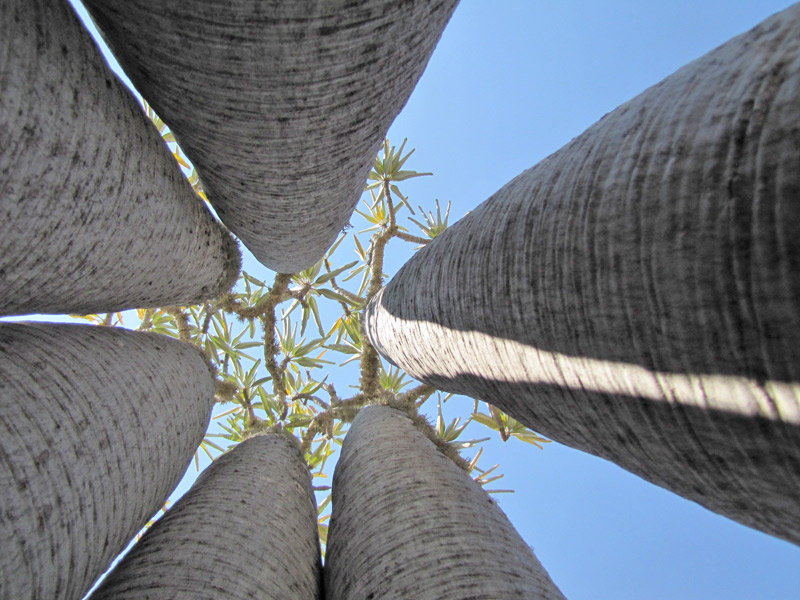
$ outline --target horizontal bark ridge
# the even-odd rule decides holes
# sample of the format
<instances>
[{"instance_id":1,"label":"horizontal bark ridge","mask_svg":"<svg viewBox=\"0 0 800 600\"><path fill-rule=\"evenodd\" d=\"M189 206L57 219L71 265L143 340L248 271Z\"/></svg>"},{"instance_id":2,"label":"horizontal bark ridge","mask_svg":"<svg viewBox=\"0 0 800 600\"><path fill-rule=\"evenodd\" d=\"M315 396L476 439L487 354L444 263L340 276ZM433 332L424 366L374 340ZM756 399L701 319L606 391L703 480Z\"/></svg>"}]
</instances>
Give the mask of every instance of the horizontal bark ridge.
<instances>
[{"instance_id":1,"label":"horizontal bark ridge","mask_svg":"<svg viewBox=\"0 0 800 600\"><path fill-rule=\"evenodd\" d=\"M428 384L492 402L530 427L565 444L602 456L645 478L752 527L800 544L800 203L800 5L795 5L697 60L608 115L562 149L519 176L413 257L366 310L368 338L385 357Z\"/></svg>"},{"instance_id":2,"label":"horizontal bark ridge","mask_svg":"<svg viewBox=\"0 0 800 600\"><path fill-rule=\"evenodd\" d=\"M347 434L334 476L331 522L326 553L325 578L326 597L335 600L354 598L411 598L429 600L468 598L472 600L508 598L564 599L539 562L494 501L461 469L445 456L398 410L382 406L370 406L360 411Z\"/></svg>"},{"instance_id":3,"label":"horizontal bark ridge","mask_svg":"<svg viewBox=\"0 0 800 600\"><path fill-rule=\"evenodd\" d=\"M128 90L117 79L65 1L0 2L0 64L0 85L3 95L0 116L0 315L42 313L92 313L144 307L191 304L227 291L238 277L240 257L237 243L196 196L157 131Z\"/></svg>"},{"instance_id":4,"label":"horizontal bark ridge","mask_svg":"<svg viewBox=\"0 0 800 600\"><path fill-rule=\"evenodd\" d=\"M271 434L251 438L215 460L201 475L187 494L159 520L121 562L92 596L93 600L119 600L128 598L173 599L243 600L252 598L282 600L308 600L321 598L320 584L321 572L316 509L309 474L295 444L282 434Z\"/></svg>"},{"instance_id":5,"label":"horizontal bark ridge","mask_svg":"<svg viewBox=\"0 0 800 600\"><path fill-rule=\"evenodd\" d=\"M205 359L194 347L157 335L100 327L54 324L0 324L0 541L0 598L80 598L136 533L163 504L183 474L208 425L213 399L213 380Z\"/></svg>"},{"instance_id":6,"label":"horizontal bark ridge","mask_svg":"<svg viewBox=\"0 0 800 600\"><path fill-rule=\"evenodd\" d=\"M400 3L388 0L305 2L286 0L264 3L173 0L156 4L146 2L87 0L86 5L132 82L170 127L199 174L217 214L264 265L278 272L296 272L317 263L352 215L377 152L390 125L410 96L458 0L416 0Z\"/></svg>"}]
</instances>

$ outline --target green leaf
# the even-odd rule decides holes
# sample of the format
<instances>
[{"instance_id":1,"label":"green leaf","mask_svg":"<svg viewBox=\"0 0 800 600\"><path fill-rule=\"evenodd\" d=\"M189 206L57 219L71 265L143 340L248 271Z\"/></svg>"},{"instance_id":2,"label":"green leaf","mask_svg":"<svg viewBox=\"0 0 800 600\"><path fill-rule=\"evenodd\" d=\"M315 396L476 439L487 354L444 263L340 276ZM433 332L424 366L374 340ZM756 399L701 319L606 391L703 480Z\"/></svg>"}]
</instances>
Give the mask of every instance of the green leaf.
<instances>
[{"instance_id":1,"label":"green leaf","mask_svg":"<svg viewBox=\"0 0 800 600\"><path fill-rule=\"evenodd\" d=\"M318 515L321 515L325 509L330 503L332 498L332 494L329 494L323 501L323 502L318 505Z\"/></svg>"},{"instance_id":2,"label":"green leaf","mask_svg":"<svg viewBox=\"0 0 800 600\"><path fill-rule=\"evenodd\" d=\"M308 352L317 347L324 341L324 338L317 338L309 342L295 348L293 352L293 356L305 356Z\"/></svg>"},{"instance_id":3,"label":"green leaf","mask_svg":"<svg viewBox=\"0 0 800 600\"><path fill-rule=\"evenodd\" d=\"M323 347L342 353L347 354L359 354L359 350L353 346L345 344L327 344Z\"/></svg>"},{"instance_id":4,"label":"green leaf","mask_svg":"<svg viewBox=\"0 0 800 600\"><path fill-rule=\"evenodd\" d=\"M366 262L367 260L367 255L360 242L356 236L354 236L354 240L356 244L357 248L357 252L362 260Z\"/></svg>"},{"instance_id":5,"label":"green leaf","mask_svg":"<svg viewBox=\"0 0 800 600\"><path fill-rule=\"evenodd\" d=\"M325 333L320 318L316 301L313 296L309 296L307 302L314 316L315 321L319 332L321 336L325 337Z\"/></svg>"},{"instance_id":6,"label":"green leaf","mask_svg":"<svg viewBox=\"0 0 800 600\"><path fill-rule=\"evenodd\" d=\"M299 415L295 414L290 416L287 420L287 426L294 428L299 427L304 427L310 424L313 419L312 417L308 416Z\"/></svg>"},{"instance_id":7,"label":"green leaf","mask_svg":"<svg viewBox=\"0 0 800 600\"><path fill-rule=\"evenodd\" d=\"M326 283L346 270L351 268L360 262L356 260L321 276L315 281L315 285Z\"/></svg>"},{"instance_id":8,"label":"green leaf","mask_svg":"<svg viewBox=\"0 0 800 600\"><path fill-rule=\"evenodd\" d=\"M366 265L362 265L355 269L343 279L343 282L347 282L361 272L366 268Z\"/></svg>"},{"instance_id":9,"label":"green leaf","mask_svg":"<svg viewBox=\"0 0 800 600\"><path fill-rule=\"evenodd\" d=\"M242 270L242 277L246 280L253 284L253 285L261 287L265 287L265 282L259 280L253 277L246 272Z\"/></svg>"},{"instance_id":10,"label":"green leaf","mask_svg":"<svg viewBox=\"0 0 800 600\"><path fill-rule=\"evenodd\" d=\"M309 317L311 312L307 302L303 307L302 311L301 324L301 335L304 335Z\"/></svg>"},{"instance_id":11,"label":"green leaf","mask_svg":"<svg viewBox=\"0 0 800 600\"><path fill-rule=\"evenodd\" d=\"M206 436L201 444L210 446L215 449L221 452L224 452L225 450L207 438L209 436Z\"/></svg>"},{"instance_id":12,"label":"green leaf","mask_svg":"<svg viewBox=\"0 0 800 600\"><path fill-rule=\"evenodd\" d=\"M323 288L318 290L321 295L329 299L344 303L351 306L356 306L356 303L348 298L330 289Z\"/></svg>"},{"instance_id":13,"label":"green leaf","mask_svg":"<svg viewBox=\"0 0 800 600\"><path fill-rule=\"evenodd\" d=\"M499 427L495 420L491 417L482 413L475 413L471 415L472 420L473 420L495 431L499 431Z\"/></svg>"},{"instance_id":14,"label":"green leaf","mask_svg":"<svg viewBox=\"0 0 800 600\"><path fill-rule=\"evenodd\" d=\"M350 319L342 319L342 324L356 347L360 347L361 343L361 337L356 324L352 323Z\"/></svg>"},{"instance_id":15,"label":"green leaf","mask_svg":"<svg viewBox=\"0 0 800 600\"><path fill-rule=\"evenodd\" d=\"M330 361L318 358L306 357L301 357L292 361L299 365L308 368L316 368L321 366L324 364L336 364Z\"/></svg>"},{"instance_id":16,"label":"green leaf","mask_svg":"<svg viewBox=\"0 0 800 600\"><path fill-rule=\"evenodd\" d=\"M258 341L252 341L250 342L243 342L236 345L236 349L247 349L257 347L262 347L264 342Z\"/></svg>"},{"instance_id":17,"label":"green leaf","mask_svg":"<svg viewBox=\"0 0 800 600\"><path fill-rule=\"evenodd\" d=\"M294 299L292 303L287 310L283 311L281 316L284 318L288 317L293 310L299 305L300 305L300 301L298 299Z\"/></svg>"},{"instance_id":18,"label":"green leaf","mask_svg":"<svg viewBox=\"0 0 800 600\"><path fill-rule=\"evenodd\" d=\"M551 442L551 440L544 438L529 430L526 432L519 433L515 432L511 435L522 441L531 444L543 450L542 444Z\"/></svg>"},{"instance_id":19,"label":"green leaf","mask_svg":"<svg viewBox=\"0 0 800 600\"><path fill-rule=\"evenodd\" d=\"M340 236L329 249L327 253L326 253L328 257L332 256L333 255L340 244L344 239L347 235L346 233L342 233Z\"/></svg>"}]
</instances>

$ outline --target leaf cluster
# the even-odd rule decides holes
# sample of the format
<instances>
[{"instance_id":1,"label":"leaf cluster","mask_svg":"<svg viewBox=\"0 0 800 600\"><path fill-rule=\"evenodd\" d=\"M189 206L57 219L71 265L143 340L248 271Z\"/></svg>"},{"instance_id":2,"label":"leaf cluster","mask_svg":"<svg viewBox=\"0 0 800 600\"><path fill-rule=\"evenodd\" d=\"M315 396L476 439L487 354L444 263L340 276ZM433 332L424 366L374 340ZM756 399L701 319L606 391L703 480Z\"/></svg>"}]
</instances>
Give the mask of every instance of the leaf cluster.
<instances>
[{"instance_id":1,"label":"leaf cluster","mask_svg":"<svg viewBox=\"0 0 800 600\"><path fill-rule=\"evenodd\" d=\"M199 347L216 373L215 397L218 405L210 427L194 457L198 469L202 454L210 459L251 436L268 431L293 435L298 441L314 479L327 479L326 465L341 444L349 423L362 406L374 403L390 404L408 412L423 431L483 485L498 480L502 475L489 476L498 466L483 470L477 464L481 452L468 461L459 457L458 451L472 448L490 438L461 439L468 425L476 423L498 433L503 441L513 438L541 447L545 440L493 406L486 405L487 414L480 411L477 399L471 415L445 419L444 406L450 396L415 382L399 368L385 364L362 332L363 309L384 283L383 258L387 244L395 238L422 246L447 229L451 204L443 215L437 199L434 211L426 213L420 205L421 220L408 218L422 235L412 234L396 220L401 209L415 214L397 183L426 174L404 168L413 150L404 154L405 140L398 150L386 140L369 176L362 208L355 212L367 226L355 234L343 232L323 258L311 268L293 274L243 272L233 291L199 305L143 309L127 314L87 315L80 317L102 326L128 325L133 320L136 328L177 338ZM145 107L197 192L205 198L195 171L182 154L171 133L149 106ZM319 505L320 536L324 542L329 495ZM427 402L436 397L434 425L424 417ZM333 385L345 381L350 394L341 397ZM315 488L322 492L330 488L324 485Z\"/></svg>"}]
</instances>

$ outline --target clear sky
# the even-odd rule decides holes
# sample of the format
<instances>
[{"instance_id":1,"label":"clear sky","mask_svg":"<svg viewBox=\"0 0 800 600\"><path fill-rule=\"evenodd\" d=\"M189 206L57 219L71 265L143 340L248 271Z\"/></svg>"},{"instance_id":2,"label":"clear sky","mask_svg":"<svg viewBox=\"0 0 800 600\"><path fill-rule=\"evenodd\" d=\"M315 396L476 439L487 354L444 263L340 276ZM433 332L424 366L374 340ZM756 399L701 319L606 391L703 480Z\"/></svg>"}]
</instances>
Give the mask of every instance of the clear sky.
<instances>
[{"instance_id":1,"label":"clear sky","mask_svg":"<svg viewBox=\"0 0 800 600\"><path fill-rule=\"evenodd\" d=\"M400 142L405 136L416 151L409 168L434 172L434 177L416 180L405 186L413 204L452 200L455 218L472 209L515 176L553 152L610 111L680 67L791 4L788 0L705 0L597 1L561 0L557 2L462 0L409 102L390 130L389 139ZM489 443L487 464L500 463L505 476L501 485L517 491L499 496L500 505L570 600L742 599L800 600L800 548L739 525L646 482L605 461L553 444L541 450L518 442Z\"/></svg>"},{"instance_id":2,"label":"clear sky","mask_svg":"<svg viewBox=\"0 0 800 600\"><path fill-rule=\"evenodd\" d=\"M433 172L435 176L412 181L403 186L413 205L431 206L434 198L453 202L451 222L477 206L516 175L553 152L611 110L694 59L788 5L788 0L605 1L462 0L416 90L388 133L395 144L406 138L417 150L407 168ZM494 440L486 445L484 465L499 462L506 478L497 487L516 489L516 493L497 496L501 506L570 600L606 599L800 600L800 548L741 526L654 486L600 459L552 443L542 450L517 442L502 443ZM386 272L393 273L409 254L389 251ZM244 268L258 274L251 257ZM485 430L475 429L474 437L485 435Z\"/></svg>"}]
</instances>

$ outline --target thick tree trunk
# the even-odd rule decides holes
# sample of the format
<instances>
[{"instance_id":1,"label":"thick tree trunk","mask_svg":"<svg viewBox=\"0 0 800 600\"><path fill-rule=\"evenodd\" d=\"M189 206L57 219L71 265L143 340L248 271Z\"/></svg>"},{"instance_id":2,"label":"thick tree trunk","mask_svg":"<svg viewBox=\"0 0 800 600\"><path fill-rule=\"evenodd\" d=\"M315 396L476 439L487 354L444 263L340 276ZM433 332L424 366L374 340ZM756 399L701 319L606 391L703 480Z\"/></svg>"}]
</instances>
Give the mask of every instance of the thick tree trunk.
<instances>
[{"instance_id":1,"label":"thick tree trunk","mask_svg":"<svg viewBox=\"0 0 800 600\"><path fill-rule=\"evenodd\" d=\"M202 598L208 600L241 600L255 598L262 600L310 600L321 598L321 570L316 508L308 470L295 444L282 434L270 434L249 439L215 460L196 482L190 491L153 526L92 595L92 600L131 599L169 600Z\"/></svg>"},{"instance_id":2,"label":"thick tree trunk","mask_svg":"<svg viewBox=\"0 0 800 600\"><path fill-rule=\"evenodd\" d=\"M311 266L319 260L351 216L383 138L420 77L458 0L413 0L399 3L392 0L273 0L269 2L185 0L163 2L88 0L86 5L133 83L173 131L197 168L209 198L220 217L263 264L278 272L294 272Z\"/></svg>"},{"instance_id":3,"label":"thick tree trunk","mask_svg":"<svg viewBox=\"0 0 800 600\"><path fill-rule=\"evenodd\" d=\"M205 360L195 348L163 336L102 327L54 324L0 324L0 575L0 598L78 600L164 502L183 474L205 432L213 402L213 379Z\"/></svg>"},{"instance_id":4,"label":"thick tree trunk","mask_svg":"<svg viewBox=\"0 0 800 600\"><path fill-rule=\"evenodd\" d=\"M389 407L373 406L360 410L347 436L334 475L332 513L326 553L325 580L326 597L331 600L387 598L495 600L499 598L564 599L562 595L532 552L494 501L461 469L435 447L402 412Z\"/></svg>"},{"instance_id":5,"label":"thick tree trunk","mask_svg":"<svg viewBox=\"0 0 800 600\"><path fill-rule=\"evenodd\" d=\"M383 355L420 379L447 390L483 398L555 440L608 459L649 480L752 527L800 544L800 196L800 5L795 5L682 69L608 115L568 145L518 177L414 257L369 307L366 322L369 338Z\"/></svg>"},{"instance_id":6,"label":"thick tree trunk","mask_svg":"<svg viewBox=\"0 0 800 600\"><path fill-rule=\"evenodd\" d=\"M65 0L1 0L0 9L0 88L3 96L0 113L0 315L35 313L95 313L129 308L194 303L228 290L238 277L239 253L235 240L216 221L188 184L159 134L128 90L118 81Z\"/></svg>"}]
</instances>

